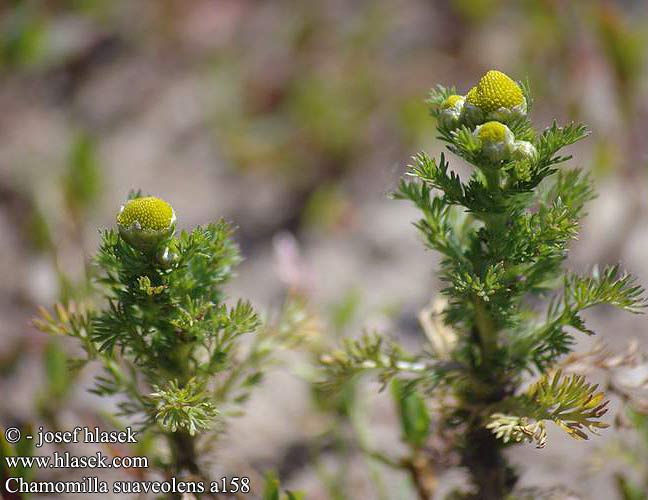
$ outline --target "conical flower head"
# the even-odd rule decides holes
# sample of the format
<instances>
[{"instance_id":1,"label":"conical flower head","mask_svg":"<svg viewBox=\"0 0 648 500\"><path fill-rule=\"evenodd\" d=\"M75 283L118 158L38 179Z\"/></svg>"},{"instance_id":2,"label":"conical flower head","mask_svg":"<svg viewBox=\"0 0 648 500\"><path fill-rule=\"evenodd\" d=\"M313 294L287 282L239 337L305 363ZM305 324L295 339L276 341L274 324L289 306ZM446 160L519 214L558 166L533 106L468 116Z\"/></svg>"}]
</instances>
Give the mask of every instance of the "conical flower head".
<instances>
[{"instance_id":1,"label":"conical flower head","mask_svg":"<svg viewBox=\"0 0 648 500\"><path fill-rule=\"evenodd\" d=\"M489 120L506 121L514 117L526 115L527 105L523 92L519 85L504 73L496 70L489 70L480 80L477 86L472 88L467 94L465 107L467 120L476 124Z\"/></svg>"},{"instance_id":2,"label":"conical flower head","mask_svg":"<svg viewBox=\"0 0 648 500\"><path fill-rule=\"evenodd\" d=\"M176 218L175 213L171 205L161 199L151 196L131 199L122 207L117 217L117 223L120 234L131 246L143 251L149 251L155 249L162 241L170 236L173 232Z\"/></svg>"}]
</instances>

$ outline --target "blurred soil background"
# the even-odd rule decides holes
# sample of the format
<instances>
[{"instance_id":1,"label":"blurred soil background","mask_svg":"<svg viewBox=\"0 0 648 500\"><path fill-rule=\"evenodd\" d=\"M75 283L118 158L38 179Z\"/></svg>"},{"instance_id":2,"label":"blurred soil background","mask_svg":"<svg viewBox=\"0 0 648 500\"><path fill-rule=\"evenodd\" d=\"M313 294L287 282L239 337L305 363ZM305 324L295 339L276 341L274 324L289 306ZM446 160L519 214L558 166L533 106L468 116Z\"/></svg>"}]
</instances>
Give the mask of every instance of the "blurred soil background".
<instances>
[{"instance_id":1,"label":"blurred soil background","mask_svg":"<svg viewBox=\"0 0 648 500\"><path fill-rule=\"evenodd\" d=\"M571 268L586 272L593 263L620 263L648 285L648 79L648 4L644 1L562 0L330 0L308 1L184 0L0 0L0 424L56 425L65 430L102 421L113 407L88 393L92 370L81 371L70 388L57 392L51 379L56 361L76 353L76 346L41 335L29 324L38 306L87 297L86 266L98 243L98 228L112 225L119 206L133 188L164 198L174 206L182 229L223 217L236 223L244 260L230 293L248 297L269 319L277 316L288 289L300 289L321 321L323 345L335 345L338 337L377 327L415 349L425 341L416 316L438 293L435 254L426 251L410 223L417 215L411 206L388 198L411 155L423 148L433 154L443 151L424 103L429 87L444 83L465 92L491 67L530 81L536 104L531 117L539 129L557 121L583 120L593 130L592 137L572 149L576 164L591 171L598 192L570 258ZM310 499L413 499L408 478L365 460L351 438L350 428L336 428L329 413L316 405L308 383L310 355L292 353L274 370L211 453L213 475L251 475L254 485L266 469L278 470L286 487L306 490ZM549 446L542 451L523 445L511 453L522 465L524 485L563 484L588 499L617 499L613 476L619 466L609 448L616 435L610 429L599 439L577 443L550 428ZM372 447L399 456L399 430L388 395L377 395L377 384L359 386L360 414L354 421ZM591 325L612 348L621 349L634 337L648 350L645 318L604 310L588 315ZM328 429L339 435L313 450L313 439ZM454 157L450 164L465 176L467 168ZM441 485L463 480L450 474Z\"/></svg>"}]
</instances>

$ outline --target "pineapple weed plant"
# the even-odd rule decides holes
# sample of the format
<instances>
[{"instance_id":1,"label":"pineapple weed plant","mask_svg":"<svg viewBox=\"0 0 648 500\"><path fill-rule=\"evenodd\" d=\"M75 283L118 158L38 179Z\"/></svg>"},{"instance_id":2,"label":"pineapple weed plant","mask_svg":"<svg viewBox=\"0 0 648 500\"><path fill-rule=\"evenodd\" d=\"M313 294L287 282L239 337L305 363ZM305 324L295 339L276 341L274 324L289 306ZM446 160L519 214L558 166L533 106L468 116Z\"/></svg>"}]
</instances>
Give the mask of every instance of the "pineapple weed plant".
<instances>
[{"instance_id":1,"label":"pineapple weed plant","mask_svg":"<svg viewBox=\"0 0 648 500\"><path fill-rule=\"evenodd\" d=\"M243 300L227 306L223 287L231 278L235 267L240 261L238 248L232 240L232 228L222 221L175 234L175 211L169 204L158 198L133 193L117 217L117 228L102 231L100 248L94 259L94 279L104 308L56 305L54 315L42 308L36 327L50 334L71 336L79 341L86 355L76 363L81 366L91 361L99 362L103 369L92 391L102 396L122 396L117 416L133 419L152 436L166 438L169 453L153 456L153 462L166 476L205 481L207 493L210 485L200 458L218 430L222 429L225 417L240 414L240 406L249 396L251 389L261 381L264 368L272 361L272 354L278 347L290 345L297 336L290 319L296 317L288 306L280 328L261 327L260 318L248 302ZM239 492L249 491L250 484L238 483ZM242 340L253 333L251 342ZM227 485L231 492L237 486Z\"/></svg>"},{"instance_id":2,"label":"pineapple weed plant","mask_svg":"<svg viewBox=\"0 0 648 500\"><path fill-rule=\"evenodd\" d=\"M412 201L422 214L416 225L428 246L442 254L440 277L445 284L443 299L420 317L429 341L429 348L412 355L376 333L345 342L343 349L322 356L323 388L340 391L360 373L374 371L384 385L389 383L399 410L403 437L411 453L400 459L366 449L373 459L409 471L420 499L433 498L439 465L461 465L471 473L473 490L450 492L450 498L511 499L518 476L502 452L510 445L526 441L545 446L547 422L553 422L576 440L607 426L601 419L606 409L605 395L581 376L561 373L560 358L573 350L576 331L591 335L580 313L602 303L637 313L644 304L643 290L615 266L583 276L562 270L569 242L576 238L585 203L593 197L589 179L580 171L558 166L570 159L558 152L588 135L583 125L556 126L537 134L527 117L532 102L527 88L498 71L490 71L464 96L440 86L430 96L431 113L437 118L439 135L451 151L475 167L467 183L451 170L444 154L437 161L422 153L415 156L407 176L400 184L394 198ZM225 417L238 413L278 347L297 343L304 312L289 305L277 328L262 326L258 315L246 300L228 306L223 289L240 259L230 226L223 221L175 234L175 212L166 201L134 193L117 216L117 229L103 230L100 249L94 260L94 276L101 301L96 307L56 306L53 314L43 309L35 324L46 333L76 337L87 355L78 364L96 361L104 368L93 390L103 396L121 395L118 415L140 420L151 436L167 439L169 453L156 455L155 464L168 476L207 479L199 458L210 436L222 428ZM279 498L281 493L277 478L269 476L263 497Z\"/></svg>"},{"instance_id":3,"label":"pineapple weed plant","mask_svg":"<svg viewBox=\"0 0 648 500\"><path fill-rule=\"evenodd\" d=\"M558 152L589 135L583 125L551 126L539 134L527 118L532 102L528 88L498 71L490 71L463 97L455 89L439 87L430 94L431 113L437 118L439 135L450 150L475 168L466 183L451 169L443 153L437 161L424 153L417 154L393 197L412 202L422 215L415 224L427 246L441 254L439 277L445 286L434 311L424 311L422 321L430 341L427 349L413 355L378 334L366 334L358 340L347 340L342 349L322 358L326 385L333 390L341 387L351 378L363 372L376 372L382 384L391 384L399 411L404 440L412 453L400 460L375 451L369 451L380 461L410 471L420 499L431 499L436 488L436 469L439 463L461 465L471 474L472 491L452 491L450 498L496 499L529 497L513 493L518 476L502 452L514 443L531 442L541 449L547 440L546 424L552 422L574 439L587 439L589 434L608 426L600 419L608 409L604 394L578 374L566 375L560 369L561 357L573 350L577 333L592 335L581 314L592 306L607 304L636 313L644 306L643 290L615 266L584 276L563 270L569 242L576 238L585 203L593 197L590 180L579 170L560 165L571 158Z\"/></svg>"}]
</instances>

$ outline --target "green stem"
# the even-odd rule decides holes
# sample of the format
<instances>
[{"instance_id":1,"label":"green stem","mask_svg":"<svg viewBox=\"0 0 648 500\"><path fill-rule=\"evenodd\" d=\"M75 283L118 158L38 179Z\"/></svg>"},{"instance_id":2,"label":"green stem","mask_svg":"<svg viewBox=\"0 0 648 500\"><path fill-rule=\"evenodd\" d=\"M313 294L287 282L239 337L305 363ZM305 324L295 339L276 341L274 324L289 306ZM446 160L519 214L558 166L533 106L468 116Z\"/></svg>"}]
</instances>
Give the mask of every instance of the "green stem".
<instances>
[{"instance_id":1,"label":"green stem","mask_svg":"<svg viewBox=\"0 0 648 500\"><path fill-rule=\"evenodd\" d=\"M191 476L202 477L202 474L197 462L196 446L195 437L183 432L168 433L167 436L171 452L172 462L171 466L172 476L179 480L183 477L185 473L189 473ZM174 500L181 500L182 494L171 494L170 498Z\"/></svg>"},{"instance_id":2,"label":"green stem","mask_svg":"<svg viewBox=\"0 0 648 500\"><path fill-rule=\"evenodd\" d=\"M478 404L474 411L475 416L468 425L462 459L463 464L470 472L478 491L470 499L491 500L501 500L509 495L517 480L517 476L508 463L502 451L502 445L489 430L485 429L481 417L488 401L499 400L503 397L494 364L497 351L498 337L498 329L488 308L488 304L480 297L474 297L475 326L479 339L482 355L481 376L476 377L485 383L480 388L476 387L468 395L467 402ZM507 213L488 213L481 216L489 233L497 237L506 233ZM494 192L500 192L500 170L483 170L488 188Z\"/></svg>"},{"instance_id":3,"label":"green stem","mask_svg":"<svg viewBox=\"0 0 648 500\"><path fill-rule=\"evenodd\" d=\"M483 168L481 170L486 180L486 186L492 191L500 191L500 173L499 169L491 168Z\"/></svg>"},{"instance_id":4,"label":"green stem","mask_svg":"<svg viewBox=\"0 0 648 500\"><path fill-rule=\"evenodd\" d=\"M176 432L168 435L173 459L173 466L174 472L178 475L182 475L185 471L193 474L199 474L200 470L197 464L196 445L194 436L184 432Z\"/></svg>"},{"instance_id":5,"label":"green stem","mask_svg":"<svg viewBox=\"0 0 648 500\"><path fill-rule=\"evenodd\" d=\"M475 297L474 303L475 313L475 324L479 335L483 358L483 365L489 366L496 352L498 332L484 300L480 297ZM489 233L497 236L505 233L505 229L507 218L507 213L484 213L480 218L483 220ZM482 170L488 189L497 194L501 189L501 174L499 169L489 168L482 169Z\"/></svg>"},{"instance_id":6,"label":"green stem","mask_svg":"<svg viewBox=\"0 0 648 500\"><path fill-rule=\"evenodd\" d=\"M184 431L179 431L166 434L168 439L171 452L171 469L174 476L180 478L186 473L192 476L201 477L202 473L198 464L196 448L196 437ZM190 342L186 342L179 345L171 357L172 370L178 378L178 382L183 386L191 379L191 354L193 346ZM172 500L180 500L183 495L171 495Z\"/></svg>"},{"instance_id":7,"label":"green stem","mask_svg":"<svg viewBox=\"0 0 648 500\"><path fill-rule=\"evenodd\" d=\"M493 358L497 347L497 333L496 328L484 302L481 298L476 298L474 303L475 313L475 322L480 340L483 358L482 362L487 366L489 365Z\"/></svg>"},{"instance_id":8,"label":"green stem","mask_svg":"<svg viewBox=\"0 0 648 500\"><path fill-rule=\"evenodd\" d=\"M487 213L482 213L480 218L484 221L488 229L492 232L504 229L504 227L507 217L506 213L493 213L489 212ZM497 193L501 191L501 174L499 169L487 168L489 169L482 169L482 172L486 181L486 185L490 191Z\"/></svg>"},{"instance_id":9,"label":"green stem","mask_svg":"<svg viewBox=\"0 0 648 500\"><path fill-rule=\"evenodd\" d=\"M466 433L466 446L462 455L462 463L470 472L474 483L477 488L476 492L470 496L466 497L467 500L501 500L509 496L517 481L517 476L507 461L502 451L502 445L489 430L485 429L479 422L470 426Z\"/></svg>"}]
</instances>

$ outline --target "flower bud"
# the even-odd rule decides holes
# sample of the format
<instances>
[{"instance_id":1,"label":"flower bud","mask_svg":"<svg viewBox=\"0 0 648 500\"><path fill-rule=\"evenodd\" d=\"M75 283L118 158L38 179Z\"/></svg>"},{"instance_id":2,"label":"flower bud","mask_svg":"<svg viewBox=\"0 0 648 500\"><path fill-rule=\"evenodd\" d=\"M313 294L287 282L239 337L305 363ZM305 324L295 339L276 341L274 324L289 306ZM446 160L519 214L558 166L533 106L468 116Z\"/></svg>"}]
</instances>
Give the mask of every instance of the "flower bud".
<instances>
[{"instance_id":1,"label":"flower bud","mask_svg":"<svg viewBox=\"0 0 648 500\"><path fill-rule=\"evenodd\" d=\"M514 143L514 136L510 129L505 125L496 121L491 121L475 127L474 136L478 138L481 144L481 152L486 158L493 162L497 162L510 159Z\"/></svg>"},{"instance_id":2,"label":"flower bud","mask_svg":"<svg viewBox=\"0 0 648 500\"><path fill-rule=\"evenodd\" d=\"M485 122L485 112L479 107L473 103L475 100L474 96L476 92L476 87L473 87L466 95L466 97L460 119L461 122L471 128Z\"/></svg>"},{"instance_id":3,"label":"flower bud","mask_svg":"<svg viewBox=\"0 0 648 500\"><path fill-rule=\"evenodd\" d=\"M176 216L174 211L170 204L158 198L150 196L131 199L122 207L117 217L117 223L120 234L125 241L135 248L145 252L152 251L174 233Z\"/></svg>"},{"instance_id":4,"label":"flower bud","mask_svg":"<svg viewBox=\"0 0 648 500\"><path fill-rule=\"evenodd\" d=\"M169 268L177 261L178 257L177 253L173 252L167 245L165 245L158 249L156 256L156 261L164 268Z\"/></svg>"},{"instance_id":5,"label":"flower bud","mask_svg":"<svg viewBox=\"0 0 648 500\"><path fill-rule=\"evenodd\" d=\"M441 111L439 114L438 120L440 126L449 130L455 129L459 125L461 116L465 101L465 97L458 95L450 95L445 99L441 105Z\"/></svg>"},{"instance_id":6,"label":"flower bud","mask_svg":"<svg viewBox=\"0 0 648 500\"><path fill-rule=\"evenodd\" d=\"M528 141L524 141L520 140L515 142L512 149L512 158L516 160L532 160L536 158L538 153L534 145Z\"/></svg>"},{"instance_id":7,"label":"flower bud","mask_svg":"<svg viewBox=\"0 0 648 500\"><path fill-rule=\"evenodd\" d=\"M527 111L527 103L521 88L516 82L503 73L495 70L489 70L480 80L477 86L473 88L467 93L462 118L468 125L477 125L489 120L501 121L505 122L517 117L525 116Z\"/></svg>"}]
</instances>

